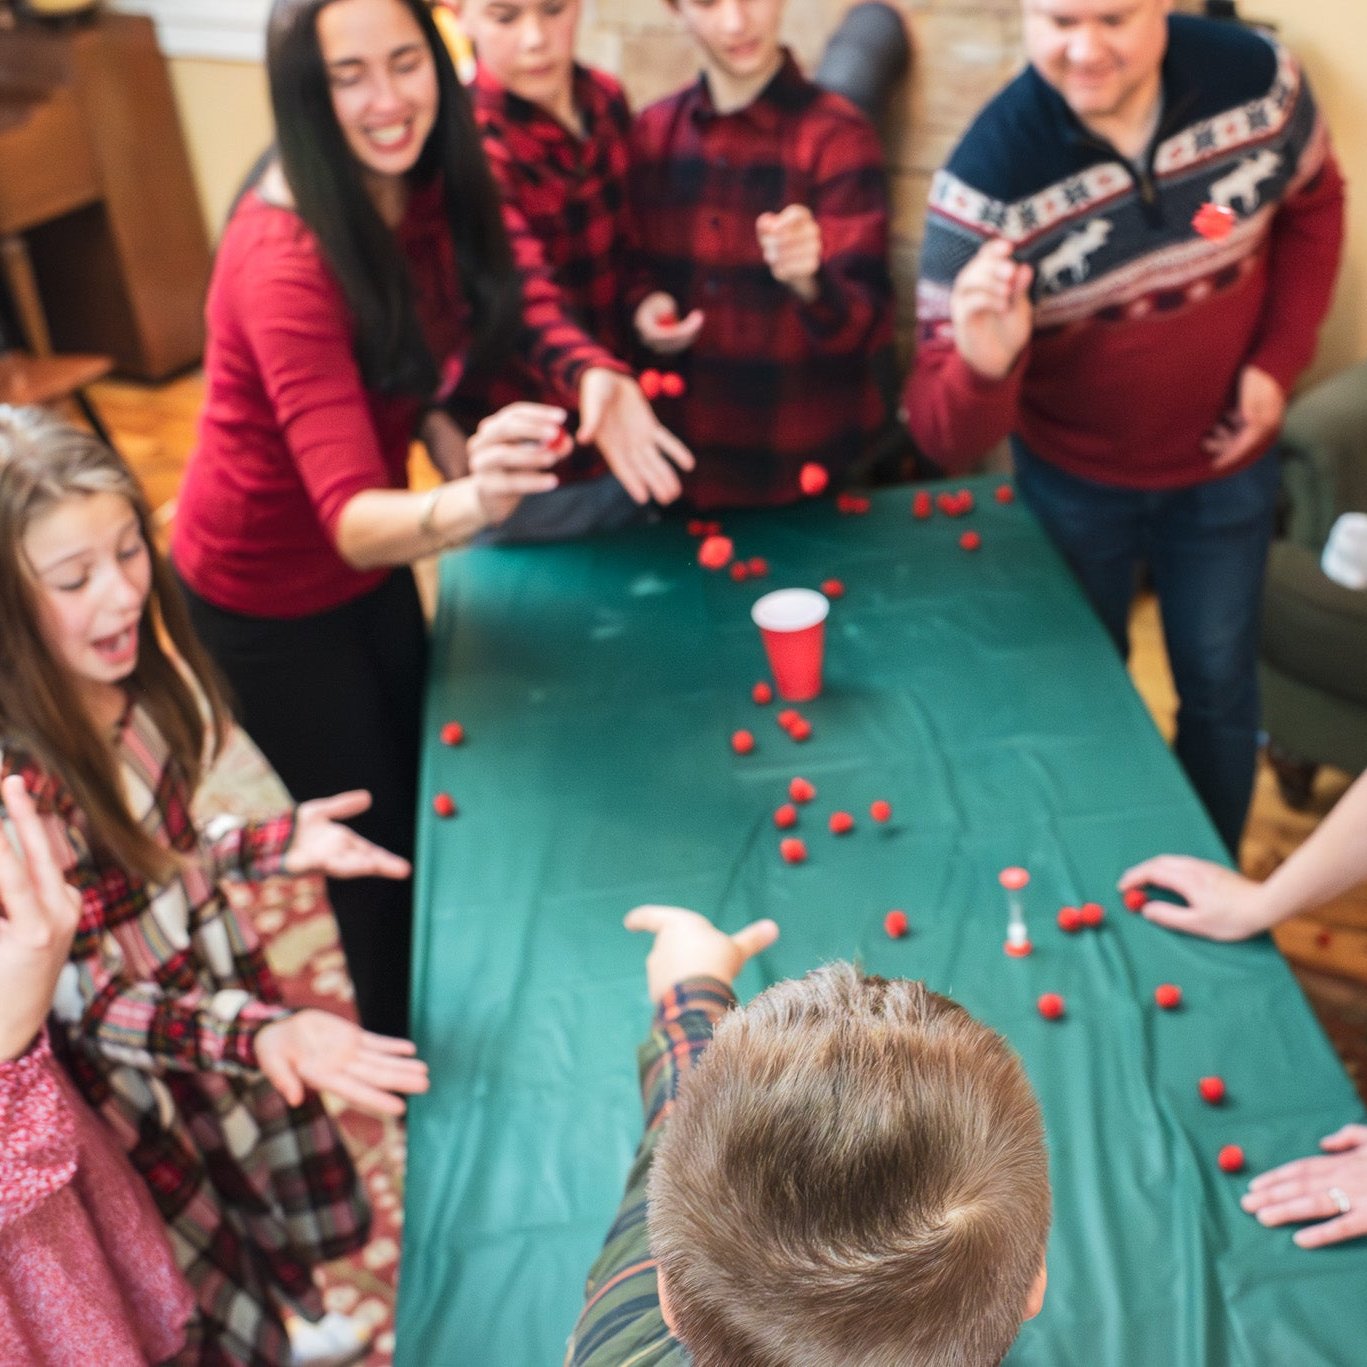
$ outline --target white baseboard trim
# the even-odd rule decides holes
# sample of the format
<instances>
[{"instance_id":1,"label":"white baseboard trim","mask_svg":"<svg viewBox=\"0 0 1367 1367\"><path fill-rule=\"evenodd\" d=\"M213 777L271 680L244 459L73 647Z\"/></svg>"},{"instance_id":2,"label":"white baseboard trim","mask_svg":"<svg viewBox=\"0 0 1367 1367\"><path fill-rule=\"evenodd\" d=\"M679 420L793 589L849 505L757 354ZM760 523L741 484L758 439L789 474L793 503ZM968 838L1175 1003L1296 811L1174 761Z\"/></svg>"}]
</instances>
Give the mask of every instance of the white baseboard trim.
<instances>
[{"instance_id":1,"label":"white baseboard trim","mask_svg":"<svg viewBox=\"0 0 1367 1367\"><path fill-rule=\"evenodd\" d=\"M264 54L264 34L270 0L113 0L112 8L125 12L143 14L152 18L156 24L160 46L167 56L260 62Z\"/></svg>"}]
</instances>

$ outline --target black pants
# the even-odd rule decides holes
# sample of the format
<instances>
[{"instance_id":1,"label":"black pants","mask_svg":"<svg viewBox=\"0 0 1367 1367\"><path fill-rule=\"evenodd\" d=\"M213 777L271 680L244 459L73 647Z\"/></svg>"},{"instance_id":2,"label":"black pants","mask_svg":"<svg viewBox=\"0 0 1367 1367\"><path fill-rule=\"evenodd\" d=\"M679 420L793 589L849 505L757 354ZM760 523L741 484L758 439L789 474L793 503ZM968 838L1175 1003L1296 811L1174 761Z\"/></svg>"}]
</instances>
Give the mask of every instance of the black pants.
<instances>
[{"instance_id":1,"label":"black pants","mask_svg":"<svg viewBox=\"0 0 1367 1367\"><path fill-rule=\"evenodd\" d=\"M427 657L426 629L412 573L406 568L394 571L379 588L339 608L300 619L255 618L226 611L184 589L195 629L228 680L237 717L298 802L360 787L372 792L372 807L349 823L365 837L411 861L414 849L422 693ZM363 1025L380 1033L407 1036L412 917L411 882L371 878L327 882Z\"/></svg>"}]
</instances>

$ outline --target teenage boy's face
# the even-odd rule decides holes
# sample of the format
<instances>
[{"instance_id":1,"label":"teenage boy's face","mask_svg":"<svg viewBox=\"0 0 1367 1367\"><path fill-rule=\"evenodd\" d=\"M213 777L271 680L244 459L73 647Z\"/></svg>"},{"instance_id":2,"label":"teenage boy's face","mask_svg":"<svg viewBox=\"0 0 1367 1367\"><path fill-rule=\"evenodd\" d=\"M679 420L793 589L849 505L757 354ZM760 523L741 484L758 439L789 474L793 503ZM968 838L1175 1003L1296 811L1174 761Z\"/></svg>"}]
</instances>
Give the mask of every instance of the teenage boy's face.
<instances>
[{"instance_id":1,"label":"teenage boy's face","mask_svg":"<svg viewBox=\"0 0 1367 1367\"><path fill-rule=\"evenodd\" d=\"M676 9L686 28L704 51L706 60L731 80L743 82L753 79L775 67L779 61L780 47L779 32L785 0L677 0Z\"/></svg>"},{"instance_id":2,"label":"teenage boy's face","mask_svg":"<svg viewBox=\"0 0 1367 1367\"><path fill-rule=\"evenodd\" d=\"M580 0L465 0L460 11L463 27L474 45L480 62L506 90L540 106L551 105L568 90L572 77L576 33L580 11Z\"/></svg>"}]
</instances>

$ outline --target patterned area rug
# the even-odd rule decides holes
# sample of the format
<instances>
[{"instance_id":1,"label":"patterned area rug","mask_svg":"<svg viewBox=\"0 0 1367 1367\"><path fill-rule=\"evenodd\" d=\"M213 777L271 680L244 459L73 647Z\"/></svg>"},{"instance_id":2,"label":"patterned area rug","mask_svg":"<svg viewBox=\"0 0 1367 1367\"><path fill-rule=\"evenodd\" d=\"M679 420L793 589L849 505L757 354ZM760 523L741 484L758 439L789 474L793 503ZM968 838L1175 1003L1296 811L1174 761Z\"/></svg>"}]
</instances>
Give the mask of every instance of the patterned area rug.
<instances>
[{"instance_id":1,"label":"patterned area rug","mask_svg":"<svg viewBox=\"0 0 1367 1367\"><path fill-rule=\"evenodd\" d=\"M373 1213L372 1237L366 1247L350 1258L329 1264L323 1272L324 1298L329 1309L352 1315L374 1330L374 1347L364 1360L366 1367L392 1367L394 1340L394 1312L401 1231L405 1141L402 1126L346 1107L332 1108L366 1188ZM335 925L321 878L278 878L262 884L233 886L229 895L236 910L256 927L289 1005L327 1008L354 1019L352 993ZM277 811L288 801L283 789L250 741L236 735L198 796L200 812L228 812L247 817Z\"/></svg>"}]
</instances>

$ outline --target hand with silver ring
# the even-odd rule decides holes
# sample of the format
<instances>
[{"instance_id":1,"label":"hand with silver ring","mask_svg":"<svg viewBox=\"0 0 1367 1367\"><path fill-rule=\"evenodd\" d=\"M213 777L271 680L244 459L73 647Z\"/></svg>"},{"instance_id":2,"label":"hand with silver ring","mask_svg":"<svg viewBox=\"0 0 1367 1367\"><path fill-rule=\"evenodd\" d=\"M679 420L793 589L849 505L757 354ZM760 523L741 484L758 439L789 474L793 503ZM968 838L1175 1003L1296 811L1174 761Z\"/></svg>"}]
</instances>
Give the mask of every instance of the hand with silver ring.
<instances>
[{"instance_id":1,"label":"hand with silver ring","mask_svg":"<svg viewBox=\"0 0 1367 1367\"><path fill-rule=\"evenodd\" d=\"M1241 1202L1242 1208L1268 1227L1292 1223L1305 1223L1292 1237L1301 1248L1321 1247L1367 1234L1367 1124L1349 1124L1320 1141L1324 1154L1292 1161L1254 1178Z\"/></svg>"}]
</instances>

